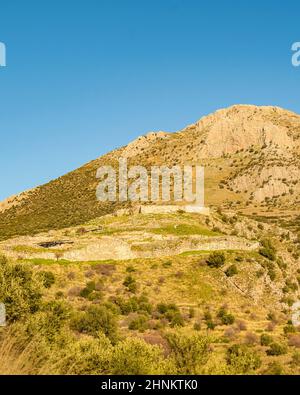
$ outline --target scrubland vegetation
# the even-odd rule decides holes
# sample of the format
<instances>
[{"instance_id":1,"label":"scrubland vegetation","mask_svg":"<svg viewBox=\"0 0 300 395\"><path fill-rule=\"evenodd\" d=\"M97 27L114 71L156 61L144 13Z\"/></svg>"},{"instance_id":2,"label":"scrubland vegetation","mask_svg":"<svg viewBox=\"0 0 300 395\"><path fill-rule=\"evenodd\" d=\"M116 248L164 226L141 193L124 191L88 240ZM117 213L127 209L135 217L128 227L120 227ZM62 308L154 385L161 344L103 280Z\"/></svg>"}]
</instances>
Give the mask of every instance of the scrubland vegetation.
<instances>
[{"instance_id":1,"label":"scrubland vegetation","mask_svg":"<svg viewBox=\"0 0 300 395\"><path fill-rule=\"evenodd\" d=\"M246 297L237 297L235 292L222 285L224 278L235 278L238 267L253 254L214 252L203 256L175 257L165 259L136 260L128 262L61 263L54 261L11 261L1 256L0 271L0 299L6 304L8 325L0 329L0 374L297 374L300 370L300 332L290 323L288 315L252 305ZM264 249L256 258L272 262L273 255L266 258ZM274 252L271 246L266 242L262 248L269 248Z\"/></svg>"}]
</instances>

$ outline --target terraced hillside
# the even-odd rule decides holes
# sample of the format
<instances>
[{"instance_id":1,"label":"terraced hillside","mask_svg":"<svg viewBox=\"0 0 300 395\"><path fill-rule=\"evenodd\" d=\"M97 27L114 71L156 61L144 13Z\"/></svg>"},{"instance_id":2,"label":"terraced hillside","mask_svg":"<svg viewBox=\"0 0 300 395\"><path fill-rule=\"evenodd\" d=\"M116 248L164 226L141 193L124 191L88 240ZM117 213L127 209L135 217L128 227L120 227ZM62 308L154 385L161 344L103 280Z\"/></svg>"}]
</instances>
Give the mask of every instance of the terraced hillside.
<instances>
[{"instance_id":1,"label":"terraced hillside","mask_svg":"<svg viewBox=\"0 0 300 395\"><path fill-rule=\"evenodd\" d=\"M294 303L300 299L299 241L292 231L281 225L224 210L212 210L210 217L194 214L117 215L110 214L96 218L79 226L45 232L31 236L20 236L0 242L0 254L4 254L10 261L0 260L0 296L7 306L9 327L0 331L0 373L126 374L175 373L204 374L298 374L300 370L299 356L300 340L299 328L292 324Z\"/></svg>"}]
</instances>

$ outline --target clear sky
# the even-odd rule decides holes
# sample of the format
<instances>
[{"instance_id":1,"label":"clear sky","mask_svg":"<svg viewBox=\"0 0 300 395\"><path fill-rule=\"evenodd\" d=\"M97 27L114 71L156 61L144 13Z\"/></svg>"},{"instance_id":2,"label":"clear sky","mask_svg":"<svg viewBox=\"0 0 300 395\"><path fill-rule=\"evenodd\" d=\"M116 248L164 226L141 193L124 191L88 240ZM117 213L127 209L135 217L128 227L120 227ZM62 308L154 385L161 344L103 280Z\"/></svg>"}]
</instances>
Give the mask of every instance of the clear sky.
<instances>
[{"instance_id":1,"label":"clear sky","mask_svg":"<svg viewBox=\"0 0 300 395\"><path fill-rule=\"evenodd\" d=\"M219 108L239 103L277 105L300 113L300 69L291 65L291 44L300 40L300 2L296 0L222 0L217 1L185 0L12 0L0 0L0 42L5 42L7 49L7 68L0 67L0 122L1 144L0 199L48 181L66 173L114 148L124 145L138 136L152 130L176 131Z\"/></svg>"}]
</instances>

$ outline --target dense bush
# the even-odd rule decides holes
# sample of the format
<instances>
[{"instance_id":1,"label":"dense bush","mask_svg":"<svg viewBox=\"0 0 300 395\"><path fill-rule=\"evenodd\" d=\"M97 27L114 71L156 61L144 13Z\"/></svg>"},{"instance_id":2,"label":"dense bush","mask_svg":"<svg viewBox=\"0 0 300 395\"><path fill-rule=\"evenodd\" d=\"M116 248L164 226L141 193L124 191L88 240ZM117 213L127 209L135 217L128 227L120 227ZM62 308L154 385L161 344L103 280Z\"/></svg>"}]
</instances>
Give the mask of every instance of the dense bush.
<instances>
[{"instance_id":1,"label":"dense bush","mask_svg":"<svg viewBox=\"0 0 300 395\"><path fill-rule=\"evenodd\" d=\"M91 305L87 311L82 313L78 315L73 318L71 324L71 328L80 332L89 334L93 336L97 337L99 331L100 332L104 333L112 342L116 342L117 338L118 338L117 323L116 317L111 310L104 306Z\"/></svg>"},{"instance_id":2,"label":"dense bush","mask_svg":"<svg viewBox=\"0 0 300 395\"><path fill-rule=\"evenodd\" d=\"M139 296L140 297L135 296L125 299L118 297L114 299L114 303L120 308L121 314L126 315L132 312L136 312L150 314L152 313L152 306L147 297L143 295Z\"/></svg>"},{"instance_id":3,"label":"dense bush","mask_svg":"<svg viewBox=\"0 0 300 395\"><path fill-rule=\"evenodd\" d=\"M128 265L130 266L127 266L126 271L127 273L131 273L136 271L136 270L132 265Z\"/></svg>"},{"instance_id":4,"label":"dense bush","mask_svg":"<svg viewBox=\"0 0 300 395\"><path fill-rule=\"evenodd\" d=\"M260 340L260 344L263 346L269 346L273 341L272 336L269 335L265 333L261 335Z\"/></svg>"},{"instance_id":5,"label":"dense bush","mask_svg":"<svg viewBox=\"0 0 300 395\"><path fill-rule=\"evenodd\" d=\"M224 308L220 308L220 310L218 312L217 317L222 321L220 322L224 325L230 325L234 323L235 322L235 318L232 314L228 313L226 309Z\"/></svg>"},{"instance_id":6,"label":"dense bush","mask_svg":"<svg viewBox=\"0 0 300 395\"><path fill-rule=\"evenodd\" d=\"M284 333L285 334L296 333L296 328L291 324L286 325L283 329Z\"/></svg>"},{"instance_id":7,"label":"dense bush","mask_svg":"<svg viewBox=\"0 0 300 395\"><path fill-rule=\"evenodd\" d=\"M174 358L177 369L177 374L201 374L203 367L207 362L209 357L210 351L210 341L209 337L205 336L201 336L200 334L190 335L186 334L182 329L173 332L169 332L166 334L166 338L171 349L171 356Z\"/></svg>"},{"instance_id":8,"label":"dense bush","mask_svg":"<svg viewBox=\"0 0 300 395\"><path fill-rule=\"evenodd\" d=\"M45 288L50 288L55 282L55 276L52 272L48 271L42 271L38 273L39 277L40 277L43 284Z\"/></svg>"},{"instance_id":9,"label":"dense bush","mask_svg":"<svg viewBox=\"0 0 300 395\"><path fill-rule=\"evenodd\" d=\"M184 320L180 312L178 307L174 304L168 304L162 303L157 305L157 311L161 316L169 321L172 327L179 326L184 326Z\"/></svg>"},{"instance_id":10,"label":"dense bush","mask_svg":"<svg viewBox=\"0 0 300 395\"><path fill-rule=\"evenodd\" d=\"M234 372L240 374L250 373L258 369L261 365L261 360L257 352L248 346L246 345L236 344L230 347L229 347L226 354L226 358L227 364L231 366Z\"/></svg>"},{"instance_id":11,"label":"dense bush","mask_svg":"<svg viewBox=\"0 0 300 395\"><path fill-rule=\"evenodd\" d=\"M295 352L292 356L292 358L290 362L290 364L292 367L296 367L300 366L300 352Z\"/></svg>"},{"instance_id":12,"label":"dense bush","mask_svg":"<svg viewBox=\"0 0 300 395\"><path fill-rule=\"evenodd\" d=\"M148 329L148 318L144 315L140 315L132 319L128 327L129 327L130 330L137 330L141 332L143 332Z\"/></svg>"},{"instance_id":13,"label":"dense bush","mask_svg":"<svg viewBox=\"0 0 300 395\"><path fill-rule=\"evenodd\" d=\"M264 374L269 375L284 375L285 373L283 366L278 361L274 361L270 363L267 368L264 372Z\"/></svg>"},{"instance_id":14,"label":"dense bush","mask_svg":"<svg viewBox=\"0 0 300 395\"><path fill-rule=\"evenodd\" d=\"M157 311L161 314L166 314L171 311L174 312L178 312L179 310L177 306L175 304L171 303L169 304L161 303L157 305Z\"/></svg>"},{"instance_id":15,"label":"dense bush","mask_svg":"<svg viewBox=\"0 0 300 395\"><path fill-rule=\"evenodd\" d=\"M168 360L164 360L162 350L159 346L149 345L142 340L134 338L127 338L126 340L117 344L114 350L111 363L111 368L112 374L123 375L138 375L161 374L174 373L174 369L172 372L172 367Z\"/></svg>"},{"instance_id":16,"label":"dense bush","mask_svg":"<svg viewBox=\"0 0 300 395\"><path fill-rule=\"evenodd\" d=\"M237 266L233 264L234 265L229 266L226 270L225 273L227 277L231 277L237 274L238 272Z\"/></svg>"},{"instance_id":17,"label":"dense bush","mask_svg":"<svg viewBox=\"0 0 300 395\"><path fill-rule=\"evenodd\" d=\"M93 281L91 281L87 283L85 288L82 289L80 293L80 296L87 299L91 301L94 300L99 300L102 298L102 294L99 289L101 284L97 284Z\"/></svg>"},{"instance_id":18,"label":"dense bush","mask_svg":"<svg viewBox=\"0 0 300 395\"><path fill-rule=\"evenodd\" d=\"M131 275L127 275L125 279L123 283L123 284L131 293L135 293L137 289L137 286L136 281Z\"/></svg>"},{"instance_id":19,"label":"dense bush","mask_svg":"<svg viewBox=\"0 0 300 395\"><path fill-rule=\"evenodd\" d=\"M103 375L111 373L111 362L114 348L112 346L108 338L103 334L99 334L97 338L83 339L76 341L73 339L69 342L61 352L61 358L58 358L59 352L56 356L54 352L50 358L49 365L52 366L57 366L56 371L52 372L47 369L47 373L82 375Z\"/></svg>"},{"instance_id":20,"label":"dense bush","mask_svg":"<svg viewBox=\"0 0 300 395\"><path fill-rule=\"evenodd\" d=\"M27 334L31 337L35 336L36 332L44 338L47 342L52 343L56 340L63 328L67 323L70 316L70 309L68 305L64 302L60 301L55 301L43 304L39 312L30 316L26 324L26 328Z\"/></svg>"},{"instance_id":21,"label":"dense bush","mask_svg":"<svg viewBox=\"0 0 300 395\"><path fill-rule=\"evenodd\" d=\"M259 253L263 256L271 261L275 261L276 257L276 251L272 243L269 239L264 239L266 240L262 240L261 243L262 247L259 249Z\"/></svg>"},{"instance_id":22,"label":"dense bush","mask_svg":"<svg viewBox=\"0 0 300 395\"><path fill-rule=\"evenodd\" d=\"M287 353L287 349L286 345L274 342L270 344L270 348L266 351L267 355L272 356L276 356L283 355Z\"/></svg>"},{"instance_id":23,"label":"dense bush","mask_svg":"<svg viewBox=\"0 0 300 395\"><path fill-rule=\"evenodd\" d=\"M172 317L170 324L171 327L180 327L184 326L185 322L184 319L180 313L181 312L176 312Z\"/></svg>"},{"instance_id":24,"label":"dense bush","mask_svg":"<svg viewBox=\"0 0 300 395\"><path fill-rule=\"evenodd\" d=\"M216 252L212 252L207 259L207 265L210 267L214 268L218 268L224 265L225 261L225 257L224 253Z\"/></svg>"},{"instance_id":25,"label":"dense bush","mask_svg":"<svg viewBox=\"0 0 300 395\"><path fill-rule=\"evenodd\" d=\"M18 320L31 313L37 312L41 304L41 284L37 278L29 267L21 264L15 264L8 262L5 257L0 257L0 301L5 304L8 322L12 322Z\"/></svg>"},{"instance_id":26,"label":"dense bush","mask_svg":"<svg viewBox=\"0 0 300 395\"><path fill-rule=\"evenodd\" d=\"M207 329L214 330L216 326L216 325L213 321L212 315L209 310L206 310L204 313L204 317L203 317L206 323L207 327Z\"/></svg>"}]
</instances>

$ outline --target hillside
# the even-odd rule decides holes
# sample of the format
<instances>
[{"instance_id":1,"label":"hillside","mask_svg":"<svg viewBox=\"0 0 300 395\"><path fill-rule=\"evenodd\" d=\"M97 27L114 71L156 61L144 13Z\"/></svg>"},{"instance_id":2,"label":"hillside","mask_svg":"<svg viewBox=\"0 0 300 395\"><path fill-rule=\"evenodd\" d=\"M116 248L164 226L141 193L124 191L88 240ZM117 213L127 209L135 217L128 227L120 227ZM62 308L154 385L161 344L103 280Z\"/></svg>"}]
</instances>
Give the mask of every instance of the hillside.
<instances>
[{"instance_id":1,"label":"hillside","mask_svg":"<svg viewBox=\"0 0 300 395\"><path fill-rule=\"evenodd\" d=\"M80 168L57 179L11 199L0 207L0 235L2 239L16 235L31 234L51 229L57 229L80 224L96 217L115 211L121 205L98 203L95 197L97 181L95 176L99 166L110 164L114 165L120 156L128 157L129 164L142 164L146 166L165 164L169 165L200 164L205 166L206 187L205 192L207 205L233 207L249 212L274 211L275 215L281 208L293 210L299 202L299 171L300 115L275 107L261 107L245 105L237 105L202 118L197 122L176 133L151 133L138 139L127 146L116 150L87 164Z\"/></svg>"},{"instance_id":2,"label":"hillside","mask_svg":"<svg viewBox=\"0 0 300 395\"><path fill-rule=\"evenodd\" d=\"M300 263L299 164L300 116L275 107L234 106L210 115L176 133L152 132L52 182L7 200L0 206L0 300L6 305L8 326L0 329L0 374L278 374L300 374L300 328L299 324L300 286ZM101 164L116 166L119 156L127 157L129 164L142 164L148 168L152 165L197 164L205 166L206 204L211 208L205 215L180 209L163 214L139 210L132 204L101 204L96 201L96 171Z\"/></svg>"},{"instance_id":3,"label":"hillside","mask_svg":"<svg viewBox=\"0 0 300 395\"><path fill-rule=\"evenodd\" d=\"M299 264L300 242L295 233L273 222L219 210L212 210L210 216L184 213L156 215L119 215L107 214L79 226L45 232L31 236L20 236L0 242L0 297L6 304L9 327L0 329L0 373L21 374L196 374L300 374L300 329L291 324L293 315L292 305L299 300L300 271Z\"/></svg>"}]
</instances>

